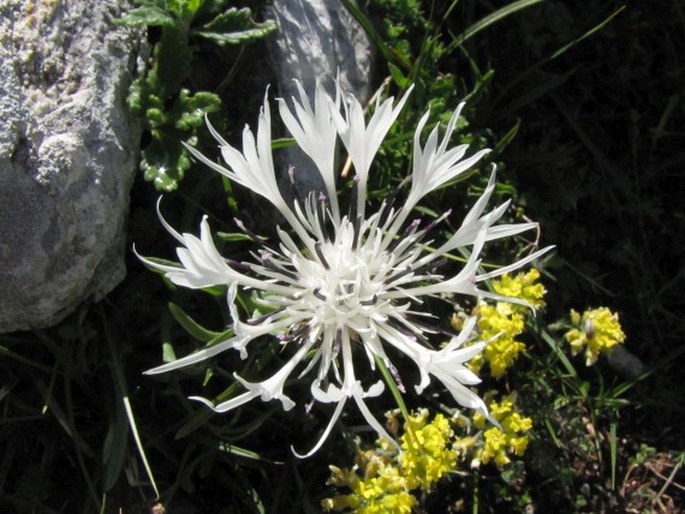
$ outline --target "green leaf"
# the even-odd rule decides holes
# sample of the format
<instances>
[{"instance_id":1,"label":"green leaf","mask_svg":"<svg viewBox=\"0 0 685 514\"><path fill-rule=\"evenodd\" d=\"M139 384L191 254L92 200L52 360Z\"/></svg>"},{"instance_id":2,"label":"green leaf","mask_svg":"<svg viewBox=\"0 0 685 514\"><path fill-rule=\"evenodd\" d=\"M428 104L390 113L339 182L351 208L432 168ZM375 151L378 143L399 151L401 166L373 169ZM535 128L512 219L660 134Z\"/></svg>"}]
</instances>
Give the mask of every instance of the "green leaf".
<instances>
[{"instance_id":1,"label":"green leaf","mask_svg":"<svg viewBox=\"0 0 685 514\"><path fill-rule=\"evenodd\" d=\"M173 26L176 22L173 16L162 8L152 5L139 7L130 11L122 18L114 21L115 25L134 26Z\"/></svg>"},{"instance_id":2,"label":"green leaf","mask_svg":"<svg viewBox=\"0 0 685 514\"><path fill-rule=\"evenodd\" d=\"M187 22L189 22L194 16L205 0L166 0L166 8L170 11L174 12L177 16Z\"/></svg>"},{"instance_id":3,"label":"green leaf","mask_svg":"<svg viewBox=\"0 0 685 514\"><path fill-rule=\"evenodd\" d=\"M496 154L501 154L501 153L515 137L520 127L521 121L517 120L514 126L497 142L494 150Z\"/></svg>"},{"instance_id":4,"label":"green leaf","mask_svg":"<svg viewBox=\"0 0 685 514\"><path fill-rule=\"evenodd\" d=\"M153 182L157 190L168 192L175 190L178 186L178 182L182 179L185 173L190 167L190 161L187 152L178 140L168 140L161 134L153 134L153 140L142 152L140 167L146 181Z\"/></svg>"},{"instance_id":5,"label":"green leaf","mask_svg":"<svg viewBox=\"0 0 685 514\"><path fill-rule=\"evenodd\" d=\"M402 72L399 68L390 62L388 63L389 70L393 79L399 88L403 89L407 88L409 84L409 80Z\"/></svg>"},{"instance_id":6,"label":"green leaf","mask_svg":"<svg viewBox=\"0 0 685 514\"><path fill-rule=\"evenodd\" d=\"M110 423L103 447L103 459L104 463L103 480L103 487L104 491L109 491L116 483L120 475L124 460L127 448L128 436L128 431L126 414L117 402L116 419Z\"/></svg>"},{"instance_id":7,"label":"green leaf","mask_svg":"<svg viewBox=\"0 0 685 514\"><path fill-rule=\"evenodd\" d=\"M123 405L123 410L137 448L139 456L142 462L157 498L159 498L159 491L151 468L148 461L138 430L137 425L131 404L127 392L127 387L120 350L120 346L117 345L109 331L107 329L106 336L111 358L110 367L114 384L117 394ZM117 408L121 410L121 403Z\"/></svg>"},{"instance_id":8,"label":"green leaf","mask_svg":"<svg viewBox=\"0 0 685 514\"><path fill-rule=\"evenodd\" d=\"M361 26L372 41L384 57L386 61L395 63L398 66L408 71L412 71L412 67L408 60L397 51L389 47L382 36L378 32L375 28L372 22L352 0L341 0L342 4Z\"/></svg>"},{"instance_id":9,"label":"green leaf","mask_svg":"<svg viewBox=\"0 0 685 514\"><path fill-rule=\"evenodd\" d=\"M262 460L262 457L256 452L228 443L220 442L218 447L220 451L226 452L231 454L249 459L256 460Z\"/></svg>"},{"instance_id":10,"label":"green leaf","mask_svg":"<svg viewBox=\"0 0 685 514\"><path fill-rule=\"evenodd\" d=\"M183 11L184 17L188 20L192 19L195 15L204 2L204 0L183 0L184 7Z\"/></svg>"},{"instance_id":11,"label":"green leaf","mask_svg":"<svg viewBox=\"0 0 685 514\"><path fill-rule=\"evenodd\" d=\"M169 310L174 318L190 335L199 340L204 342L208 342L215 339L223 337L225 333L221 333L209 330L203 327L183 311L180 307L173 303L169 302L168 305Z\"/></svg>"},{"instance_id":12,"label":"green leaf","mask_svg":"<svg viewBox=\"0 0 685 514\"><path fill-rule=\"evenodd\" d=\"M452 43L445 48L446 53L450 52L456 47L460 46L466 41L483 30L509 16L519 11L544 1L546 0L518 0L507 5L488 15L470 26L462 33L454 38Z\"/></svg>"},{"instance_id":13,"label":"green leaf","mask_svg":"<svg viewBox=\"0 0 685 514\"><path fill-rule=\"evenodd\" d=\"M232 243L235 242L251 241L252 239L251 237L243 233L236 233L216 232L216 236L223 241Z\"/></svg>"},{"instance_id":14,"label":"green leaf","mask_svg":"<svg viewBox=\"0 0 685 514\"><path fill-rule=\"evenodd\" d=\"M287 138L279 138L272 140L272 144L271 146L272 150L293 147L297 145L296 139L292 138Z\"/></svg>"},{"instance_id":15,"label":"green leaf","mask_svg":"<svg viewBox=\"0 0 685 514\"><path fill-rule=\"evenodd\" d=\"M164 342L162 345L162 362L167 363L177 360L176 354L172 344L168 342Z\"/></svg>"},{"instance_id":16,"label":"green leaf","mask_svg":"<svg viewBox=\"0 0 685 514\"><path fill-rule=\"evenodd\" d=\"M188 35L186 26L175 26L163 28L159 43L155 47L154 54L155 64L151 73L154 77L160 90L159 96L166 99L178 93L183 82L190 78L191 70L192 51L188 45Z\"/></svg>"},{"instance_id":17,"label":"green leaf","mask_svg":"<svg viewBox=\"0 0 685 514\"><path fill-rule=\"evenodd\" d=\"M188 90L182 89L176 102L173 109L173 115L176 119L174 125L176 129L184 131L192 131L204 125L205 114L218 111L221 106L221 100L219 96L213 93L201 91L191 96Z\"/></svg>"},{"instance_id":18,"label":"green leaf","mask_svg":"<svg viewBox=\"0 0 685 514\"><path fill-rule=\"evenodd\" d=\"M247 43L262 38L275 31L277 27L274 21L269 20L262 23L255 22L252 18L252 11L248 8L238 9L234 7L218 15L213 19L198 29L191 30L191 35L210 40L219 45Z\"/></svg>"}]
</instances>

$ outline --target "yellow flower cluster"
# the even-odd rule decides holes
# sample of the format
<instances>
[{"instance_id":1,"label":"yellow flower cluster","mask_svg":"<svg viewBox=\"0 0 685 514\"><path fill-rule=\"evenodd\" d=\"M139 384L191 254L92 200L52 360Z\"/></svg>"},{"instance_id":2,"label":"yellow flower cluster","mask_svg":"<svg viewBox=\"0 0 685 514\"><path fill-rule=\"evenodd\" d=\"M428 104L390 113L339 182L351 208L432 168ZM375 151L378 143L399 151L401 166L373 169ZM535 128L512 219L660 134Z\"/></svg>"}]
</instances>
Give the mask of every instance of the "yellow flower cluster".
<instances>
[{"instance_id":1,"label":"yellow flower cluster","mask_svg":"<svg viewBox=\"0 0 685 514\"><path fill-rule=\"evenodd\" d=\"M417 500L407 489L406 479L400 473L399 469L388 463L377 463L370 465L366 472L369 476L360 478L354 470L344 470L330 465L331 477L327 483L342 487L347 487L353 492L345 495L340 495L322 500L323 510L346 511L361 514L410 514Z\"/></svg>"},{"instance_id":2,"label":"yellow flower cluster","mask_svg":"<svg viewBox=\"0 0 685 514\"><path fill-rule=\"evenodd\" d=\"M570 345L574 355L584 350L586 365L590 366L596 362L600 353L606 353L615 346L624 342L626 337L620 325L617 313L612 313L607 307L601 307L585 311L582 316L573 309L570 314L571 322L575 327L565 334L565 338Z\"/></svg>"},{"instance_id":3,"label":"yellow flower cluster","mask_svg":"<svg viewBox=\"0 0 685 514\"><path fill-rule=\"evenodd\" d=\"M511 462L510 455L522 456L528 446L528 438L526 434L532 427L532 419L523 416L515 410L513 398L508 396L498 403L493 401L489 404L490 414L500 423L501 427L491 427L483 432L483 444L475 452L471 467L476 467L493 461L498 467L502 468ZM474 426L481 429L485 428L487 421L479 412L473 415Z\"/></svg>"},{"instance_id":4,"label":"yellow flower cluster","mask_svg":"<svg viewBox=\"0 0 685 514\"><path fill-rule=\"evenodd\" d=\"M482 358L488 362L491 375L496 378L503 376L506 371L526 348L523 343L515 339L524 329L525 319L522 313L516 312L510 303L498 302L494 306L482 302L477 308L478 324L481 340L487 340L495 337L485 348L481 354Z\"/></svg>"},{"instance_id":5,"label":"yellow flower cluster","mask_svg":"<svg viewBox=\"0 0 685 514\"><path fill-rule=\"evenodd\" d=\"M416 415L410 416L400 441L402 452L400 456L400 466L407 478L407 482L410 489L419 488L423 490L427 490L444 475L455 468L457 457L456 453L448 447L454 434L449 420L440 413L436 414L432 422L428 423L428 409L420 409Z\"/></svg>"},{"instance_id":6,"label":"yellow flower cluster","mask_svg":"<svg viewBox=\"0 0 685 514\"><path fill-rule=\"evenodd\" d=\"M343 470L331 465L332 475L327 483L350 489L351 493L322 500L322 506L325 510L346 511L361 514L410 514L414 506L418 503L411 491L417 489L426 491L445 474L455 469L457 464L457 454L450 446L453 434L449 419L439 413L428 423L429 414L427 409L421 409L415 414L410 416L403 426L405 430L399 441L402 453L396 452L390 442L382 439L377 442L379 448L358 454L357 465L351 470ZM391 415L390 424L395 421Z\"/></svg>"},{"instance_id":7,"label":"yellow flower cluster","mask_svg":"<svg viewBox=\"0 0 685 514\"><path fill-rule=\"evenodd\" d=\"M492 288L499 294L524 300L536 309L545 306L544 297L547 291L542 284L537 281L541 278L539 270L535 268L531 268L527 273L519 273L513 276L506 274L499 279L492 282ZM515 306L515 308L521 308L521 306Z\"/></svg>"},{"instance_id":8,"label":"yellow flower cluster","mask_svg":"<svg viewBox=\"0 0 685 514\"><path fill-rule=\"evenodd\" d=\"M520 305L504 302L497 302L494 306L483 302L476 309L479 331L481 340L495 339L486 346L483 352L470 361L469 365L474 372L478 373L486 361L489 365L492 377L501 377L525 349L525 345L515 339L524 329L527 308ZM524 300L535 308L544 307L544 297L546 290L538 281L540 277L539 271L534 268L525 273L519 273L513 276L505 274L499 279L492 282L493 289L499 294ZM455 316L452 320L453 328L458 329L462 320Z\"/></svg>"}]
</instances>

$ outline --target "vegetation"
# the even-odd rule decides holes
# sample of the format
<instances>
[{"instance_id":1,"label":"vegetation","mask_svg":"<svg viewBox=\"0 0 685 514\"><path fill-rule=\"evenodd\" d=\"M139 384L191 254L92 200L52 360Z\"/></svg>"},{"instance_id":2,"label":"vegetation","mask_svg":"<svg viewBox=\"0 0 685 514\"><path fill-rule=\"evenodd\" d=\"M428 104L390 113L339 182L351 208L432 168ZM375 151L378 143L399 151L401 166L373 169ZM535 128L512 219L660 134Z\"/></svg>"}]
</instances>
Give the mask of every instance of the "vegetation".
<instances>
[{"instance_id":1,"label":"vegetation","mask_svg":"<svg viewBox=\"0 0 685 514\"><path fill-rule=\"evenodd\" d=\"M223 291L192 292L150 273L131 252L127 254L128 278L102 302L86 304L54 329L0 335L0 512L35 513L78 512L143 513L159 499L170 513L351 512L445 512L676 513L685 507L684 381L683 301L685 241L682 237L685 103L681 92L685 77L685 12L677 0L659 0L659 8L597 0L579 3L550 0L432 2L415 0L342 1L378 49L377 83L381 95L399 95L413 83L415 88L374 164L369 195L379 201L398 187L410 167L412 131L427 108L432 109L426 129L445 125L461 99L467 101L454 141L494 149L487 159L498 166L497 204L510 197L509 222L540 221L540 233L488 252L486 265L495 266L545 244L556 244L556 252L527 273L508 275L490 283L491 291L535 304L537 312L504 302L460 302L435 309L438 328L458 328L473 314L482 338L497 337L472 367L484 380L475 390L485 399L498 426L467 410L455 409L448 395L405 393L403 405L383 399L371 405L404 450L401 454L365 426L354 411L342 416L327 444L312 458L300 461L289 449L308 447L325 425L325 413L282 410L279 402L254 402L222 415L186 398L202 390L205 397L228 399L238 392L232 371L271 368L283 358L273 344L244 361L229 352L199 367L151 377L140 373L213 342L231 326ZM254 249L250 237L232 219L237 216L256 233L273 236L273 225L248 193L190 160L182 141L213 155L204 124L205 113L232 144L239 144L243 122L254 124L254 102L239 110L231 98L262 97L265 87L241 86L240 77L251 72L243 52L264 52L257 41L275 29L254 13L220 0L139 0L122 23L148 27L153 50L149 68L133 85L128 102L149 128L141 156L141 174L132 192L128 242L146 255L173 257L173 243L155 216L156 188L166 192L161 208L171 225L195 234L203 212L220 232L216 245L237 261ZM487 185L488 175L483 168L431 194L422 215L434 218L449 208L464 214ZM244 311L254 310L254 297L240 297ZM222 77L208 77L218 61L226 71ZM396 370L411 377L414 369Z\"/></svg>"}]
</instances>

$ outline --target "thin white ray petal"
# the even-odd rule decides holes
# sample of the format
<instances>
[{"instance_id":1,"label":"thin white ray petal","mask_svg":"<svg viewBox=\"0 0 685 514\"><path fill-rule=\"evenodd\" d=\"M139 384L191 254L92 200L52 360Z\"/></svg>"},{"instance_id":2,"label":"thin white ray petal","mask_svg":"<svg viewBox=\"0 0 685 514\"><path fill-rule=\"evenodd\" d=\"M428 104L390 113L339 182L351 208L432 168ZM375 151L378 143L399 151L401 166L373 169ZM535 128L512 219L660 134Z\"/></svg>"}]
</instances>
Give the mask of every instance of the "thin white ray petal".
<instances>
[{"instance_id":1,"label":"thin white ray petal","mask_svg":"<svg viewBox=\"0 0 685 514\"><path fill-rule=\"evenodd\" d=\"M146 375L153 375L163 373L184 367L192 365L212 357L222 352L232 348L239 343L244 342L242 337L233 337L212 346L195 352L187 356L143 372Z\"/></svg>"}]
</instances>

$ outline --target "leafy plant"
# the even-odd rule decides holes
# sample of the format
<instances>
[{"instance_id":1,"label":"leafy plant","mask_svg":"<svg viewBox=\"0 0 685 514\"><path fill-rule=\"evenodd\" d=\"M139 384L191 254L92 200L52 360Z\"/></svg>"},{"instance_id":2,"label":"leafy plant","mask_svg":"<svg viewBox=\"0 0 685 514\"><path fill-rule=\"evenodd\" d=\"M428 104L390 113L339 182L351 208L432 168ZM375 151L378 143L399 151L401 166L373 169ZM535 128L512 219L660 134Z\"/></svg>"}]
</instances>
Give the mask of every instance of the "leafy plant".
<instances>
[{"instance_id":1,"label":"leafy plant","mask_svg":"<svg viewBox=\"0 0 685 514\"><path fill-rule=\"evenodd\" d=\"M161 29L159 40L154 46L151 65L146 74L133 82L127 101L130 109L145 120L151 139L142 152L140 166L146 180L153 182L158 191L174 191L192 164L182 142L195 146L198 141L198 131L203 124L205 115L220 110L221 100L216 93L205 91L191 92L186 86L191 74L195 43L205 42L220 46L245 44L264 37L277 29L273 21L259 23L254 20L250 8L226 7L230 0L135 0L136 6L118 23L129 26L157 27Z\"/></svg>"}]
</instances>

